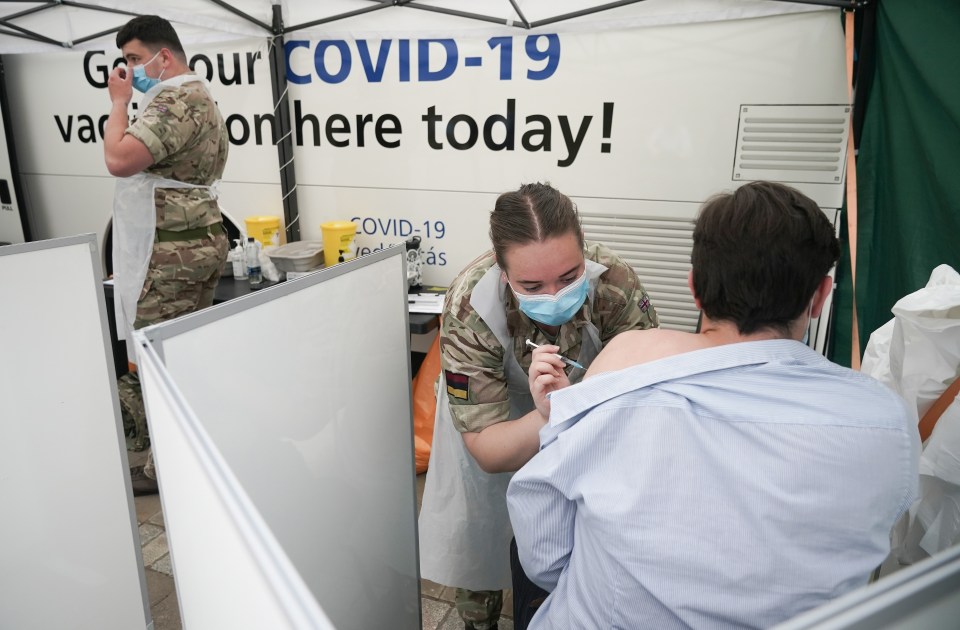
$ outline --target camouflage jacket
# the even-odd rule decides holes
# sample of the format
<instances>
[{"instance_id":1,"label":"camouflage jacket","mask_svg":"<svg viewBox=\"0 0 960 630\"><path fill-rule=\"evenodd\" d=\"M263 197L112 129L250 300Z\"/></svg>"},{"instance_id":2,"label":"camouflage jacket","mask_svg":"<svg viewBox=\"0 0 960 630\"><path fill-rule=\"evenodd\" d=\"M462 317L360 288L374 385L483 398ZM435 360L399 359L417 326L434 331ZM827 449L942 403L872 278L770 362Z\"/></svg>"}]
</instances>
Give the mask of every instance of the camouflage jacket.
<instances>
[{"instance_id":1,"label":"camouflage jacket","mask_svg":"<svg viewBox=\"0 0 960 630\"><path fill-rule=\"evenodd\" d=\"M226 126L217 106L203 84L198 81L189 81L177 87L168 87L156 95L126 132L143 142L154 158L154 164L146 169L147 173L191 184L208 185L221 178L228 154L228 138ZM158 189L154 192L158 229L181 231L218 223L222 220L219 208L209 191L202 189Z\"/></svg>"},{"instance_id":2,"label":"camouflage jacket","mask_svg":"<svg viewBox=\"0 0 960 630\"><path fill-rule=\"evenodd\" d=\"M509 412L508 389L503 365L505 351L493 333L470 305L473 288L496 261L491 251L472 262L453 282L446 297L440 335L441 362L447 382L447 398L455 426L461 432L475 432L507 419ZM572 319L561 326L556 340L550 339L520 310L512 291L506 291L504 302L508 331L514 346L509 348L525 371L529 369L533 352L524 342L528 338L538 344L549 343L559 345L561 354L575 360L580 354L582 328L589 320L596 326L603 345L619 333L627 330L657 327L659 323L655 310L633 269L617 255L602 244L586 242L584 256L609 268L599 278L593 301L585 303Z\"/></svg>"}]
</instances>

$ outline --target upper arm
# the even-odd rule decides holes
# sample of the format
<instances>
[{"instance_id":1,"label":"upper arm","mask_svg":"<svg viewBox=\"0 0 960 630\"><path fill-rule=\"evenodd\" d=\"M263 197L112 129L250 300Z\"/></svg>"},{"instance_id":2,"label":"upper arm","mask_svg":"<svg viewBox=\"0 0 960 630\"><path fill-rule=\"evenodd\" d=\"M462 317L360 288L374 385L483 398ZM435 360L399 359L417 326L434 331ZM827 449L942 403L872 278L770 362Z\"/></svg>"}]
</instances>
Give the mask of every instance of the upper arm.
<instances>
[{"instance_id":1,"label":"upper arm","mask_svg":"<svg viewBox=\"0 0 960 630\"><path fill-rule=\"evenodd\" d=\"M584 376L584 380L601 373L614 371L622 368L623 354L629 350L634 344L626 342L631 333L624 333L619 336L612 339L605 345L601 351L593 361Z\"/></svg>"},{"instance_id":2,"label":"upper arm","mask_svg":"<svg viewBox=\"0 0 960 630\"><path fill-rule=\"evenodd\" d=\"M106 162L107 168L111 175L118 177L128 177L144 170L155 163L154 157L144 143L129 133L125 133L118 143L106 154Z\"/></svg>"},{"instance_id":3,"label":"upper arm","mask_svg":"<svg viewBox=\"0 0 960 630\"><path fill-rule=\"evenodd\" d=\"M459 308L454 305L445 310L440 333L440 353L446 391L447 402L456 428L461 432L477 432L493 424L506 420L509 415L509 405L504 367L503 349L491 331L472 310Z\"/></svg>"},{"instance_id":4,"label":"upper arm","mask_svg":"<svg viewBox=\"0 0 960 630\"><path fill-rule=\"evenodd\" d=\"M144 145L152 157L153 163L157 163L185 148L193 139L199 128L198 121L192 110L195 106L188 102L185 92L176 90L164 90L158 94L140 114L137 119L127 130L127 136L131 136Z\"/></svg>"},{"instance_id":5,"label":"upper arm","mask_svg":"<svg viewBox=\"0 0 960 630\"><path fill-rule=\"evenodd\" d=\"M688 333L657 328L657 329L627 331L610 340L597 357L593 361L584 378L588 378L604 372L611 372L698 349L702 346L698 335Z\"/></svg>"}]
</instances>

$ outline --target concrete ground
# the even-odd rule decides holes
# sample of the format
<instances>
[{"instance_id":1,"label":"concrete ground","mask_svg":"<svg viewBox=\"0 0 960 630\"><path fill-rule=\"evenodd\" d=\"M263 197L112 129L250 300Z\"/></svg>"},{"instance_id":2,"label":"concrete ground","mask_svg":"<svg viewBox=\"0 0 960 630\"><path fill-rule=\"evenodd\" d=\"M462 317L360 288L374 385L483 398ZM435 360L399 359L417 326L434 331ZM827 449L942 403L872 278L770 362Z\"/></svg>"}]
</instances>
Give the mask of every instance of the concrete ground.
<instances>
[{"instance_id":1,"label":"concrete ground","mask_svg":"<svg viewBox=\"0 0 960 630\"><path fill-rule=\"evenodd\" d=\"M161 504L159 495L135 497L136 512L149 599L155 630L181 630L182 626L165 531ZM422 630L456 630L464 627L453 605L455 589L421 579ZM512 597L509 591L505 595L503 607L504 614L499 623L499 630L513 630L512 613ZM418 512L422 498L426 474L417 475L417 492ZM128 456L131 466L142 463L144 458L142 453L129 452Z\"/></svg>"}]
</instances>

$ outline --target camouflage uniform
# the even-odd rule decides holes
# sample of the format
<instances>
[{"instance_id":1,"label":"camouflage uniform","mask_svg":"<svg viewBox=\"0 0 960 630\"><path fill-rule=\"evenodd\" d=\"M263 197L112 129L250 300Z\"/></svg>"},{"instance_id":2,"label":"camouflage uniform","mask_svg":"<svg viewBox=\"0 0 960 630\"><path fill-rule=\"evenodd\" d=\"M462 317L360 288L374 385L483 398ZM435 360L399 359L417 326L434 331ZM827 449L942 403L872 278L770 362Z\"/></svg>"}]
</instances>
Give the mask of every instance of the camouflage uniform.
<instances>
[{"instance_id":1,"label":"camouflage uniform","mask_svg":"<svg viewBox=\"0 0 960 630\"><path fill-rule=\"evenodd\" d=\"M220 209L210 190L202 188L156 188L154 192L157 231L147 274L138 301L134 328L141 328L210 306L228 250L228 241L222 227ZM229 146L226 126L216 104L201 81L190 81L177 86L169 86L154 97L126 132L141 141L151 153L154 163L144 172L164 178L197 185L209 186L222 177ZM120 401L128 436L128 447L139 451L149 445L139 380L134 372L119 380ZM151 478L152 457L147 464L147 473Z\"/></svg>"},{"instance_id":2,"label":"camouflage uniform","mask_svg":"<svg viewBox=\"0 0 960 630\"><path fill-rule=\"evenodd\" d=\"M533 351L524 343L527 338L539 344L547 343L559 346L561 354L575 360L580 356L582 338L581 329L590 321L595 325L604 344L620 332L659 326L659 320L646 292L632 268L610 249L598 243L586 242L584 256L607 267L607 271L601 275L592 301L585 303L571 320L563 324L555 338L549 337L519 310L517 301L511 291L506 291L504 306L508 331L514 346L506 350L470 305L473 288L496 261L492 251L472 262L454 281L448 293L443 315L440 342L442 368L447 386L447 399L455 426L461 432L476 432L507 419L509 414L508 386L504 374L504 351L513 352L524 371L529 369ZM482 630L497 627L503 596L501 591L472 591L458 588L456 594L457 609L467 628ZM583 370L567 367L571 382L578 382L583 376Z\"/></svg>"}]
</instances>

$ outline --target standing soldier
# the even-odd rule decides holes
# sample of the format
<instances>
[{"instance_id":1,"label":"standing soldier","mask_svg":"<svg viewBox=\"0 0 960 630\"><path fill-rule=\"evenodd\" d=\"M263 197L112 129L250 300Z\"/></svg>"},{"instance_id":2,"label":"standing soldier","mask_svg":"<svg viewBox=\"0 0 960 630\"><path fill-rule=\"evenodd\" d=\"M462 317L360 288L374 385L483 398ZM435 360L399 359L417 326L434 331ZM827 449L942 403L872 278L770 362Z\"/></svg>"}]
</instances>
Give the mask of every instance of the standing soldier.
<instances>
[{"instance_id":1,"label":"standing soldier","mask_svg":"<svg viewBox=\"0 0 960 630\"><path fill-rule=\"evenodd\" d=\"M176 32L168 21L155 15L132 18L118 33L116 41L128 65L114 68L107 83L112 106L104 132L105 162L110 173L118 177L113 212L113 260L118 337L127 339L128 360L135 359L130 330L171 319L210 305L228 249L215 187L222 175L228 152L227 128L205 81L192 72ZM139 381L133 364L130 373L119 380L121 406L132 425L135 451L149 446ZM156 477L151 453L145 466L131 470L135 495L156 492ZM139 105L139 117L130 125L127 114L133 88L144 93Z\"/></svg>"}]
</instances>

